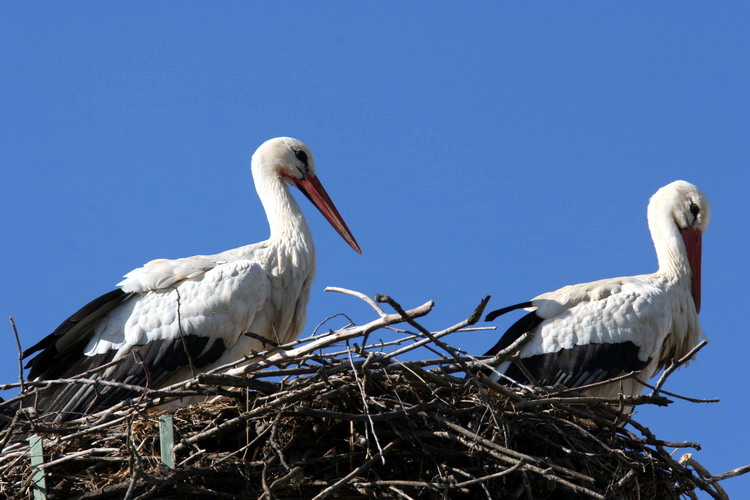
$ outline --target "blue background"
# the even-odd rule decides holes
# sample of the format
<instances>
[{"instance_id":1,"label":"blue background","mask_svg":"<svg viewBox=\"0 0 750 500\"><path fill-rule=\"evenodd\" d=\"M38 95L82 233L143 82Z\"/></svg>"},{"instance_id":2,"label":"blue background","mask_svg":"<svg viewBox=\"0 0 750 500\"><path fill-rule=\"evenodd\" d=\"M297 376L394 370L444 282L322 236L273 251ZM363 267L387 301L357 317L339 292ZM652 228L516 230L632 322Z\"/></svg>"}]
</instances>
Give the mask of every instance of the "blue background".
<instances>
[{"instance_id":1,"label":"blue background","mask_svg":"<svg viewBox=\"0 0 750 500\"><path fill-rule=\"evenodd\" d=\"M703 328L711 342L694 362L671 377L666 389L694 397L719 397L721 404L676 403L668 408L640 408L638 418L664 440L701 442L695 458L715 474L749 463L747 382L748 180L750 5L745 2L509 2L380 4L375 2L218 2L80 2L4 2L0 7L0 266L0 314L15 317L25 347L31 345L89 300L113 288L124 273L152 259L212 253L266 239L268 226L248 175L250 155L265 139L286 134L305 141L314 151L320 177L363 248L364 256L356 256L301 196L318 247L318 276L313 289L307 332L330 315L343 311L361 323L375 318L373 311L356 298L321 292L326 284L391 295L409 308L434 298L437 307L423 323L438 330L464 319L485 294L493 294L492 307L516 303L567 284L654 271L657 264L644 218L648 197L662 185L681 178L701 186L713 204L713 219L704 239ZM17 380L16 349L10 325L0 326L0 382ZM457 334L450 342L478 355L495 343L499 331ZM750 476L727 480L723 487L737 498L750 494Z\"/></svg>"}]
</instances>

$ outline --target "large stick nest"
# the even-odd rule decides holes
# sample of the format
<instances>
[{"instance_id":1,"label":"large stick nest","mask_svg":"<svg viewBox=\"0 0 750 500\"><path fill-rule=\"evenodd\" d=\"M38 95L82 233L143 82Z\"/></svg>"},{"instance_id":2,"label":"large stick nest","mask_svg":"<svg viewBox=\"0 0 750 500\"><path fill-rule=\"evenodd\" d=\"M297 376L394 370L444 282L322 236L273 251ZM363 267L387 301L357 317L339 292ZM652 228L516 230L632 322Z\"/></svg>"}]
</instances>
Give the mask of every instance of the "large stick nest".
<instances>
[{"instance_id":1,"label":"large stick nest","mask_svg":"<svg viewBox=\"0 0 750 500\"><path fill-rule=\"evenodd\" d=\"M582 397L570 391L534 391L497 385L482 374L483 361L462 353L439 339L477 321L484 304L468 319L441 332L427 332L415 319L430 312L431 302L407 312L386 297L397 313L387 315L374 302L357 294L375 308L381 318L362 326L350 326L262 353L224 375L201 375L186 384L158 391L143 389L139 397L104 412L61 425L27 411L5 418L6 427L0 434L0 492L12 498L28 496L35 489L26 438L33 433L44 438L46 494L50 498L342 498L366 496L396 498L693 498L699 489L718 499L726 496L717 481L745 470L712 477L687 453L678 463L667 448L699 448L698 444L663 442L623 411L630 406L670 403L657 389L649 395L612 401ZM175 433L175 468L160 464L159 417L165 410L144 410L189 393L211 400L173 411ZM397 330L396 340L367 345L375 330L406 321L416 333ZM404 362L397 359L420 346L436 359ZM45 385L26 382L25 391L44 391ZM518 345L494 357L493 362L513 354ZM72 380L63 383L92 383Z\"/></svg>"}]
</instances>

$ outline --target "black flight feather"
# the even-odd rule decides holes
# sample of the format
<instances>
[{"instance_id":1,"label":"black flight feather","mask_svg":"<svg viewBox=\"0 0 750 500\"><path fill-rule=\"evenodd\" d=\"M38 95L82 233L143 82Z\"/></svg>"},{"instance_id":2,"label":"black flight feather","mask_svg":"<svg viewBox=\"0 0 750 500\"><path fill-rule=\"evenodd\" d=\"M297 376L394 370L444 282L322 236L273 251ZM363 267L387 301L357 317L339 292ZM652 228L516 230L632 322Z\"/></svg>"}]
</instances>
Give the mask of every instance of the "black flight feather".
<instances>
[{"instance_id":1,"label":"black flight feather","mask_svg":"<svg viewBox=\"0 0 750 500\"><path fill-rule=\"evenodd\" d=\"M76 335L70 331L74 329L82 330L128 299L132 295L118 288L107 293L91 301L68 318L51 333L34 345L23 352L22 358L26 358L36 352L41 351L24 366L31 369L29 375L30 379L36 378L53 364L58 362L57 358L59 353L56 344L67 334ZM90 335L80 335L70 342L74 344L85 344L90 339Z\"/></svg>"},{"instance_id":2,"label":"black flight feather","mask_svg":"<svg viewBox=\"0 0 750 500\"><path fill-rule=\"evenodd\" d=\"M489 351L484 354L487 356L494 355L509 346L525 333L533 330L544 320L533 311L523 316L512 325L508 329L501 338ZM514 309L529 307L530 303L524 303L508 308L502 309L489 314L488 318L499 311L503 311L492 317L493 318Z\"/></svg>"},{"instance_id":3,"label":"black flight feather","mask_svg":"<svg viewBox=\"0 0 750 500\"><path fill-rule=\"evenodd\" d=\"M501 315L514 310L527 308L529 307L533 307L533 303L530 301L525 302L509 306L493 311L487 314L485 321L492 321Z\"/></svg>"},{"instance_id":4,"label":"black flight feather","mask_svg":"<svg viewBox=\"0 0 750 500\"><path fill-rule=\"evenodd\" d=\"M638 356L639 346L630 341L616 343L597 343L578 345L551 353L539 354L522 358L520 362L538 383L543 386L548 386L560 384L569 388L573 388L609 379L631 371L642 370L651 360L640 360ZM529 383L528 379L516 364L511 364L505 373L509 377L521 383Z\"/></svg>"}]
</instances>

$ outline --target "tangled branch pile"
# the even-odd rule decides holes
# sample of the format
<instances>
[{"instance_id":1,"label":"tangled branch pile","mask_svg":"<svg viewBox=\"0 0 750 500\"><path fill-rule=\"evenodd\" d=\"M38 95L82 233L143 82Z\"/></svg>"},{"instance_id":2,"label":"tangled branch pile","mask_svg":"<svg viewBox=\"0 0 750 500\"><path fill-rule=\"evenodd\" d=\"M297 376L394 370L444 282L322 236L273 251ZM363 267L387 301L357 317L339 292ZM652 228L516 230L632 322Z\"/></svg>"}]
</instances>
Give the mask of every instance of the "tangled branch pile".
<instances>
[{"instance_id":1,"label":"tangled branch pile","mask_svg":"<svg viewBox=\"0 0 750 500\"><path fill-rule=\"evenodd\" d=\"M567 390L555 393L512 390L489 381L480 370L484 362L464 354L439 339L467 327L478 319L484 302L470 318L442 332L427 332L416 320L430 311L431 302L408 312L386 297L397 313L388 315L369 299L353 292L372 305L381 318L362 326L351 326L264 353L225 374L202 374L189 383L159 391L143 389L140 397L101 413L67 424L54 424L21 412L0 435L0 491L11 498L26 496L36 487L25 438L32 433L44 437L44 470L47 498L324 498L328 497L449 498L669 498L694 497L698 489L716 498L726 497L717 480L744 472L739 470L713 477L688 455L678 463L666 448L699 448L697 444L664 442L622 412L622 405L669 404L658 392L618 402L579 397ZM208 402L174 410L174 468L160 462L159 411L143 411L172 397L189 395L215 396ZM398 340L367 345L373 331L406 321L416 333L398 330ZM400 362L397 357L420 346L437 355L431 360Z\"/></svg>"}]
</instances>

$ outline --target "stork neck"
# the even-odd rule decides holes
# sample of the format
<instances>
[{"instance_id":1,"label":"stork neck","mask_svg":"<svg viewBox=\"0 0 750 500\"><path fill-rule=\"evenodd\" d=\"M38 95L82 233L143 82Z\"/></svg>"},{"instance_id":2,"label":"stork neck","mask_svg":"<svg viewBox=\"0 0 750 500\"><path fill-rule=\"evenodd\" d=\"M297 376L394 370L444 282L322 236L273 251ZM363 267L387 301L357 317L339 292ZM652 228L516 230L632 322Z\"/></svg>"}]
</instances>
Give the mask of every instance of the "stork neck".
<instances>
[{"instance_id":1,"label":"stork neck","mask_svg":"<svg viewBox=\"0 0 750 500\"><path fill-rule=\"evenodd\" d=\"M677 280L689 280L691 275L691 270L684 242L681 236L678 228L671 216L667 215L665 217L661 217L657 220L650 221L650 228L658 260L659 268L659 273Z\"/></svg>"},{"instance_id":2,"label":"stork neck","mask_svg":"<svg viewBox=\"0 0 750 500\"><path fill-rule=\"evenodd\" d=\"M257 192L265 211L270 229L270 240L276 242L283 242L312 248L312 237L309 227L299 206L290 192L287 184L277 175L262 175L256 176L255 183Z\"/></svg>"}]
</instances>

